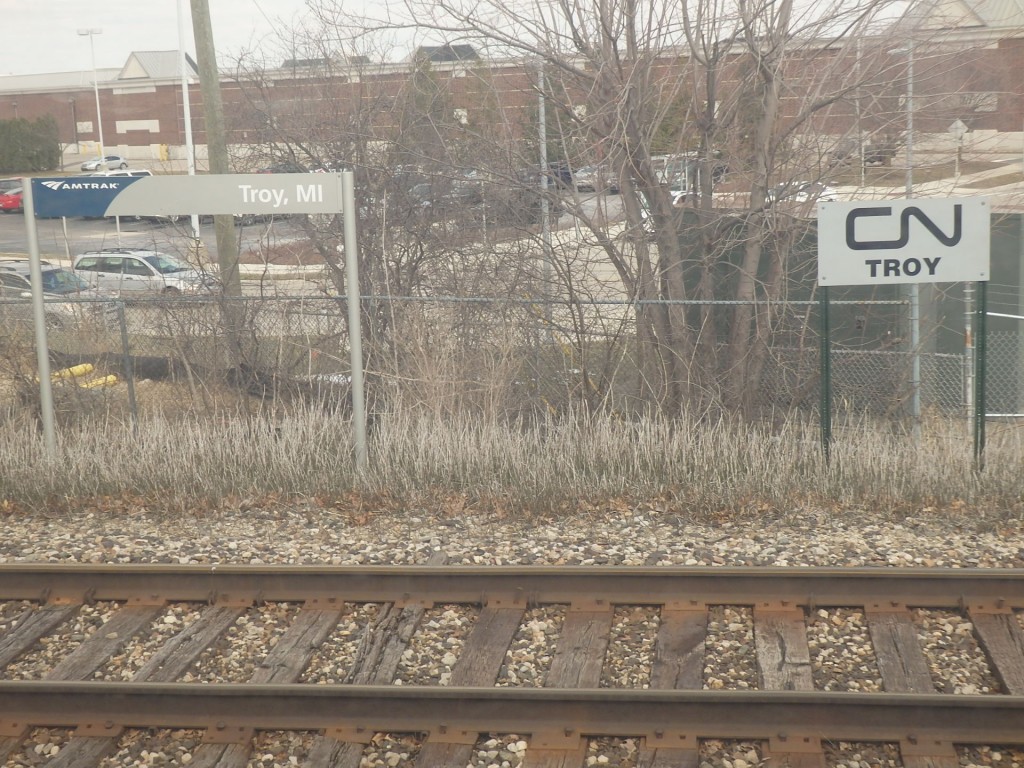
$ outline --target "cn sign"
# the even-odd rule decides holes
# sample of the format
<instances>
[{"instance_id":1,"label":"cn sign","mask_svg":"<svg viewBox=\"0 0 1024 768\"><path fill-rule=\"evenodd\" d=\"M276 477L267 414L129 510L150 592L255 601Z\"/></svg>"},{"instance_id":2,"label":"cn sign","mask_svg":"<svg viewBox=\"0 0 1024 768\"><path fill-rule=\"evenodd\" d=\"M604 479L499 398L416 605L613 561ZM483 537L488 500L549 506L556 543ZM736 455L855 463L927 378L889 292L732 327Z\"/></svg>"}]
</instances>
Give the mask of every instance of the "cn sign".
<instances>
[{"instance_id":1,"label":"cn sign","mask_svg":"<svg viewBox=\"0 0 1024 768\"><path fill-rule=\"evenodd\" d=\"M990 209L986 198L919 199L820 203L818 207L818 283L823 286L982 281L989 279Z\"/></svg>"}]
</instances>

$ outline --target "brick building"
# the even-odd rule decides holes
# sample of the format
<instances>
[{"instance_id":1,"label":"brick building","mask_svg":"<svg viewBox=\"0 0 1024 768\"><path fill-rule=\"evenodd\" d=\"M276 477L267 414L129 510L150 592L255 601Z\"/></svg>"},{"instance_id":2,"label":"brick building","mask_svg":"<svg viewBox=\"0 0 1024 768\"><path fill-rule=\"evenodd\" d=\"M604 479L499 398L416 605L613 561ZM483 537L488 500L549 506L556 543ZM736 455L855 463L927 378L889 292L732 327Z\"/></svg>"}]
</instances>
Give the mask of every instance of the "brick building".
<instances>
[{"instance_id":1,"label":"brick building","mask_svg":"<svg viewBox=\"0 0 1024 768\"><path fill-rule=\"evenodd\" d=\"M908 41L913 41L916 141L922 150L950 148L949 127L957 120L968 128L963 146L981 152L1020 152L1024 141L1024 9L1014 0L941 0L931 5L918 5L876 40L841 41L795 51L786 64L787 95L783 99L783 118L798 111L802 80L830 67L838 73L864 71L867 85L850 92L813 121L809 129L830 136L899 134L908 84ZM289 135L343 130L344 124L357 118L385 135L397 118L399 99L415 68L416 56L406 62L385 64L358 60L290 60L277 69L254 74L222 73L222 90L230 142L242 156L246 147L272 146L279 129L287 126ZM139 51L131 54L122 68L97 70L105 150L144 163L183 161L185 153L180 57L177 51ZM536 103L535 71L523 61L480 61L468 46L443 46L418 52L430 59L432 76L442 83L450 98L446 103L460 121L489 119L493 139L515 138ZM0 119L54 117L68 156L95 154L100 140L91 71L0 77ZM201 168L205 154L201 96L194 62L187 58L193 138ZM681 57L666 57L663 67L669 78L684 65Z\"/></svg>"}]
</instances>

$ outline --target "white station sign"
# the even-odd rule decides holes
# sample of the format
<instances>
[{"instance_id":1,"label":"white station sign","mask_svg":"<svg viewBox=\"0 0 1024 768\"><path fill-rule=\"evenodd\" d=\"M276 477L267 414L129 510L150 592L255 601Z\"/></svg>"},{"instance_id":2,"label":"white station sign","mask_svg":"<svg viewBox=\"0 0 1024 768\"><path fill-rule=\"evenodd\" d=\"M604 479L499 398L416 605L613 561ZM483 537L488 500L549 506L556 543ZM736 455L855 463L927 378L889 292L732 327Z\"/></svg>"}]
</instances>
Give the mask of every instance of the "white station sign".
<instances>
[{"instance_id":1,"label":"white station sign","mask_svg":"<svg viewBox=\"0 0 1024 768\"><path fill-rule=\"evenodd\" d=\"M341 177L339 173L300 173L296 174L242 174L139 177L119 191L104 213L108 216L121 215L185 214L195 213L216 214L250 213L261 214L316 213L339 213L342 208Z\"/></svg>"},{"instance_id":2,"label":"white station sign","mask_svg":"<svg viewBox=\"0 0 1024 768\"><path fill-rule=\"evenodd\" d=\"M967 198L934 198L820 203L818 207L818 284L824 286L988 281L990 266L990 207L985 197Z\"/></svg>"}]
</instances>

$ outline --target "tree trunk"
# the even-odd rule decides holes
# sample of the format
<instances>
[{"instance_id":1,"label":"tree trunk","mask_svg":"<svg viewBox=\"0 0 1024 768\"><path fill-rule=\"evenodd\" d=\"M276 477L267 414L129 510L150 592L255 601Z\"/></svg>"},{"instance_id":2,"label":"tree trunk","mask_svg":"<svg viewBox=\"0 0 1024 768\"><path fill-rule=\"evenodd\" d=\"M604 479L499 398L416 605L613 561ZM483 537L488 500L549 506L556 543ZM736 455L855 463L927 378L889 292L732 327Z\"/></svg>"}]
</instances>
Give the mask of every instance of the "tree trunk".
<instances>
[{"instance_id":1,"label":"tree trunk","mask_svg":"<svg viewBox=\"0 0 1024 768\"><path fill-rule=\"evenodd\" d=\"M777 123L780 103L778 70L781 66L793 0L782 0L770 37L763 45L756 38L756 30L749 23L746 31L751 49L757 51L767 49L757 60L757 72L762 84L762 107L755 131L754 156L754 176L752 180L743 259L741 264L734 299L740 302L735 311L730 337L729 360L726 373L725 406L731 409L742 409L748 393L758 390L759 382L750 378L751 366L750 351L757 337L766 332L753 324L759 271L762 261L767 223L764 208L769 177L773 162L772 140Z\"/></svg>"}]
</instances>

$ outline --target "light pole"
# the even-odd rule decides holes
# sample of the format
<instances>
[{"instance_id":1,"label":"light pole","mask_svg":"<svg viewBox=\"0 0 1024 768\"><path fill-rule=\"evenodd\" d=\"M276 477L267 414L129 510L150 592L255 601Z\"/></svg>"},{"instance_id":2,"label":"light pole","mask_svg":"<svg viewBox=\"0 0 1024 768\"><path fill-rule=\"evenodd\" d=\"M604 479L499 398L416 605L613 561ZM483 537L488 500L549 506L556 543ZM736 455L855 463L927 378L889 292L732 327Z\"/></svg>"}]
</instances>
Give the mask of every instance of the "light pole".
<instances>
[{"instance_id":1,"label":"light pole","mask_svg":"<svg viewBox=\"0 0 1024 768\"><path fill-rule=\"evenodd\" d=\"M552 297L552 265L551 220L548 193L549 188L546 119L546 104L545 93L546 85L543 58L538 65L538 94L540 162L541 222L543 249L543 288L545 304L545 323L549 344L553 344L553 311L551 303Z\"/></svg>"},{"instance_id":2,"label":"light pole","mask_svg":"<svg viewBox=\"0 0 1024 768\"><path fill-rule=\"evenodd\" d=\"M921 427L921 364L919 348L920 344L920 299L919 284L911 283L908 287L908 296L910 304L911 385L911 413L913 421L912 428L914 437L919 440ZM905 198L910 199L913 195L913 142L914 120L914 41L911 37L907 43L907 81L906 108L907 120Z\"/></svg>"},{"instance_id":3,"label":"light pole","mask_svg":"<svg viewBox=\"0 0 1024 768\"><path fill-rule=\"evenodd\" d=\"M93 80L96 109L98 136L98 157L101 161L104 156L104 144L97 71L96 68L94 44L94 36L98 34L102 34L102 29L97 28L77 29L78 36L88 36L90 41L90 45L93 75Z\"/></svg>"},{"instance_id":4,"label":"light pole","mask_svg":"<svg viewBox=\"0 0 1024 768\"><path fill-rule=\"evenodd\" d=\"M915 439L919 439L921 432L921 364L919 347L920 343L920 292L918 283L910 283L907 287L907 295L909 303L909 339L911 355L911 407L912 429ZM907 62L907 80L905 97L906 133L905 153L906 157L905 186L905 198L910 199L913 195L913 157L914 105L914 42L911 36L904 47L890 52L905 55Z\"/></svg>"},{"instance_id":5,"label":"light pole","mask_svg":"<svg viewBox=\"0 0 1024 768\"><path fill-rule=\"evenodd\" d=\"M183 106L183 122L186 153L187 171L190 176L195 176L195 155L193 142L189 85L189 77L187 69L187 59L185 51L185 26L182 0L178 0L177 7L179 58ZM196 245L197 251L200 240L200 227L198 214L193 213L190 218L192 229L193 240Z\"/></svg>"}]
</instances>

